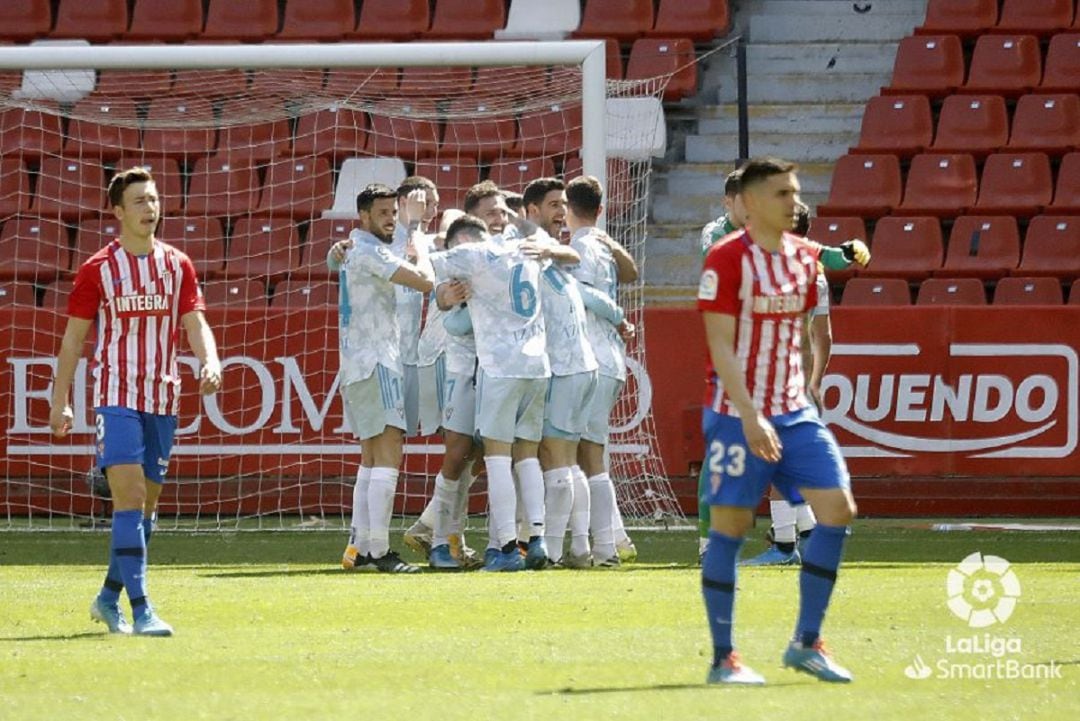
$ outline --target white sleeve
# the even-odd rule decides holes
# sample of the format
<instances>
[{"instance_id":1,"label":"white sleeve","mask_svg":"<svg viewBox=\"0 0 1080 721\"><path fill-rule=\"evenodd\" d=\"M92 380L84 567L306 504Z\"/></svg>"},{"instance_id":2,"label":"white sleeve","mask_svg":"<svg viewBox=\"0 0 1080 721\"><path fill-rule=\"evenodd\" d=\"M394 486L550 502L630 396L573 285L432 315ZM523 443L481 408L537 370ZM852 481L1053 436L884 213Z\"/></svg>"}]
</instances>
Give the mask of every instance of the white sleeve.
<instances>
[{"instance_id":1,"label":"white sleeve","mask_svg":"<svg viewBox=\"0 0 1080 721\"><path fill-rule=\"evenodd\" d=\"M349 251L345 261L346 268L373 275L387 280L401 267L407 263L392 253L388 247L371 245L365 243L353 247Z\"/></svg>"},{"instance_id":2,"label":"white sleeve","mask_svg":"<svg viewBox=\"0 0 1080 721\"><path fill-rule=\"evenodd\" d=\"M467 244L458 246L450 250L431 254L430 260L438 281L443 281L458 277L470 277L474 272L481 256L486 250L474 244Z\"/></svg>"}]
</instances>

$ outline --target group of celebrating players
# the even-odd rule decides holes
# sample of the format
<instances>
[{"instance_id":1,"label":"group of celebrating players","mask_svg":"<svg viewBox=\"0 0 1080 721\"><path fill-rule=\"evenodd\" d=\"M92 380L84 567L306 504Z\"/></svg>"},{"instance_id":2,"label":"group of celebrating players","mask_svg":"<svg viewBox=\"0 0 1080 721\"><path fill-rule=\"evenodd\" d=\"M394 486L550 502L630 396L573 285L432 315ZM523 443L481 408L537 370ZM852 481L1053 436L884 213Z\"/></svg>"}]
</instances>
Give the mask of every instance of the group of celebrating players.
<instances>
[{"instance_id":1,"label":"group of celebrating players","mask_svg":"<svg viewBox=\"0 0 1080 721\"><path fill-rule=\"evenodd\" d=\"M396 190L380 184L368 185L357 197L358 227L329 250L327 265L340 275L340 387L350 427L363 446L354 490L350 538L342 559L344 568L406 574L420 571L389 547L389 529L405 437L442 431L446 451L432 498L420 518L405 534L405 543L427 554L430 568L445 571L482 567L488 571L615 566L637 554L623 526L607 464L610 413L625 381L625 343L635 331L617 302L617 284L637 279L637 266L624 248L595 226L602 209L603 191L597 179L585 175L566 184L557 178L536 178L518 199L487 180L469 188L461 210L445 210L436 233L439 193L432 181L422 177L407 177ZM488 541L482 558L465 543L463 533L469 490L482 460L488 486ZM571 537L569 552L563 553L568 527Z\"/></svg>"}]
</instances>

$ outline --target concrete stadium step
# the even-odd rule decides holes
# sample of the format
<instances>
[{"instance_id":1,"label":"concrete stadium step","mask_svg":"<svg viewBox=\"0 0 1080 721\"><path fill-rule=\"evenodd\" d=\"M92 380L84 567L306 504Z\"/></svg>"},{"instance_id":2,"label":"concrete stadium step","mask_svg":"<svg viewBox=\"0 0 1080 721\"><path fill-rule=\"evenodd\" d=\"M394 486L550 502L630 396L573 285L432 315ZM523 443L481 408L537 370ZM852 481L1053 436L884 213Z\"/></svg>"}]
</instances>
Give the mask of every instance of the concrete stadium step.
<instances>
[{"instance_id":1,"label":"concrete stadium step","mask_svg":"<svg viewBox=\"0 0 1080 721\"><path fill-rule=\"evenodd\" d=\"M781 0L739 0L738 6L740 14L745 16L766 15L793 16L808 15L829 16L858 14L867 17L887 20L896 15L918 17L920 21L925 16L927 0L882 0L878 1L866 0Z\"/></svg>"},{"instance_id":2,"label":"concrete stadium step","mask_svg":"<svg viewBox=\"0 0 1080 721\"><path fill-rule=\"evenodd\" d=\"M745 21L748 28L747 38L753 43L785 42L797 37L804 42L849 42L854 38L864 41L898 41L909 34L925 18L925 3L881 2L787 2L765 3L758 12L752 12ZM861 13L855 9L870 6L870 11Z\"/></svg>"},{"instance_id":3,"label":"concrete stadium step","mask_svg":"<svg viewBox=\"0 0 1080 721\"><path fill-rule=\"evenodd\" d=\"M821 132L842 131L858 133L865 105L861 103L790 103L760 104L749 107L748 114L751 131L759 133L806 132ZM700 135L738 133L738 105L734 103L719 104L697 108L697 130Z\"/></svg>"},{"instance_id":4,"label":"concrete stadium step","mask_svg":"<svg viewBox=\"0 0 1080 721\"><path fill-rule=\"evenodd\" d=\"M750 157L768 155L777 156L797 161L828 162L845 153L850 146L856 145L859 137L857 132L785 133L768 133L750 132ZM737 135L733 134L717 135L691 135L686 138L686 158L690 161L715 162L737 154Z\"/></svg>"},{"instance_id":5,"label":"concrete stadium step","mask_svg":"<svg viewBox=\"0 0 1080 721\"><path fill-rule=\"evenodd\" d=\"M747 46L747 67L751 77L756 77L759 71L771 74L804 74L809 72L834 73L880 73L891 74L898 43L894 42L870 42L860 37L858 42L800 43L752 43Z\"/></svg>"}]
</instances>

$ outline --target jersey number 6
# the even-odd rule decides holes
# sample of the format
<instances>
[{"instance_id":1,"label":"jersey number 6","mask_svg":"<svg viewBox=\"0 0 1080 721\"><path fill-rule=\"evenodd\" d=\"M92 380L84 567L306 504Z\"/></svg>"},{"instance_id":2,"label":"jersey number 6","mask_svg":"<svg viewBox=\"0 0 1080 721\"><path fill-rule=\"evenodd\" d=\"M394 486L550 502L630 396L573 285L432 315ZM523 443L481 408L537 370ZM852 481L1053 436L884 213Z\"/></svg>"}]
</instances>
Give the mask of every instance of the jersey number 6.
<instances>
[{"instance_id":1,"label":"jersey number 6","mask_svg":"<svg viewBox=\"0 0 1080 721\"><path fill-rule=\"evenodd\" d=\"M513 267L510 286L511 306L515 313L523 317L530 318L534 315L536 309L537 295L535 286L528 280L522 278L524 266L520 264Z\"/></svg>"}]
</instances>

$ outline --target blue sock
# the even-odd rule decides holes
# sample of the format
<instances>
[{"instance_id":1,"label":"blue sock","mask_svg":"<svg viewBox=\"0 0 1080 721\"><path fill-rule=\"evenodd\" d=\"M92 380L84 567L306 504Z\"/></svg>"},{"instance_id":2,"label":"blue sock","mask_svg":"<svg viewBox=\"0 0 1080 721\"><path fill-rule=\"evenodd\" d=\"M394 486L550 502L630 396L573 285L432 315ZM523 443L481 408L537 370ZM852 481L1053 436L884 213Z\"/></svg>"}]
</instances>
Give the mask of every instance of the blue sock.
<instances>
[{"instance_id":1,"label":"blue sock","mask_svg":"<svg viewBox=\"0 0 1080 721\"><path fill-rule=\"evenodd\" d=\"M145 582L146 568L146 546L143 525L143 514L141 510L114 511L112 525L112 553L118 567L131 604L133 615L137 617L141 614L147 605Z\"/></svg>"},{"instance_id":2,"label":"blue sock","mask_svg":"<svg viewBox=\"0 0 1080 721\"><path fill-rule=\"evenodd\" d=\"M810 647L818 640L822 623L836 579L836 572L839 567L848 530L847 526L829 526L819 523L813 531L802 555L802 566L800 574L800 605L795 637L803 646Z\"/></svg>"},{"instance_id":3,"label":"blue sock","mask_svg":"<svg viewBox=\"0 0 1080 721\"><path fill-rule=\"evenodd\" d=\"M110 549L110 562L99 597L108 605L117 605L124 586L120 569L115 553ZM143 519L143 536L147 548L154 529L156 515Z\"/></svg>"},{"instance_id":4,"label":"blue sock","mask_svg":"<svg viewBox=\"0 0 1080 721\"><path fill-rule=\"evenodd\" d=\"M743 543L742 539L735 538L710 530L708 546L702 564L702 590L714 647L713 667L718 666L733 651L732 629L737 557Z\"/></svg>"}]
</instances>

